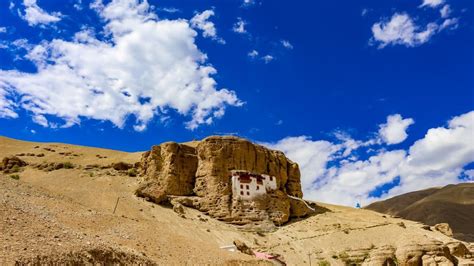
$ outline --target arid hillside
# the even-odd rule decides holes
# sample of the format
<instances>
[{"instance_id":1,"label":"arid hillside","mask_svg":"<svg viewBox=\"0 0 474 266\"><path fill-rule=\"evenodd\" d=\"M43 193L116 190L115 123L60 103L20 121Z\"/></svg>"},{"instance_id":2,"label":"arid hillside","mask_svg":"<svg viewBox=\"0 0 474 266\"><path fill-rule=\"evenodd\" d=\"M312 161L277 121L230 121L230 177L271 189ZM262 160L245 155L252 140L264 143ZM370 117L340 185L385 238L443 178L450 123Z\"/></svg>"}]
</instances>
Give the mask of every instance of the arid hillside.
<instances>
[{"instance_id":1,"label":"arid hillside","mask_svg":"<svg viewBox=\"0 0 474 266\"><path fill-rule=\"evenodd\" d=\"M366 209L402 217L402 218L421 222L428 225L433 225L443 223L448 223L452 230L455 238L467 241L474 241L474 183L463 183L465 184L450 185L440 188L434 188L408 193L382 201L373 203L367 206Z\"/></svg>"},{"instance_id":2,"label":"arid hillside","mask_svg":"<svg viewBox=\"0 0 474 266\"><path fill-rule=\"evenodd\" d=\"M140 173L142 153L131 153L55 143L37 143L21 141L0 137L0 158L2 162L0 174L0 265L55 264L77 263L81 264L204 265L270 265L280 263L276 260L258 259L255 254L272 254L289 265L344 265L351 264L374 265L416 265L420 264L441 265L473 265L474 244L453 239L436 229L417 222L394 217L369 210L315 203L316 211L302 218L295 218L280 226L272 224L266 228L259 227L253 230L215 219L198 209L181 206L177 210L165 204L160 205L135 195L141 179ZM231 251L233 243L243 252Z\"/></svg>"}]
</instances>

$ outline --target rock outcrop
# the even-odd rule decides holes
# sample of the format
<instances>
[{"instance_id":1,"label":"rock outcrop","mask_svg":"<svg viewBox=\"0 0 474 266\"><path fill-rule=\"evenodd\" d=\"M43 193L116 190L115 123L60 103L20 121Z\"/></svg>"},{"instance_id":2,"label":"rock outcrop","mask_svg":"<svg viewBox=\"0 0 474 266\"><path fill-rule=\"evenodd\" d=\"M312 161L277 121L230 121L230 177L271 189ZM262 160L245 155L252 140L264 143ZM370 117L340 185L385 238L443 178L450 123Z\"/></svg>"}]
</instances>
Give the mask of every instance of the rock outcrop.
<instances>
[{"instance_id":1,"label":"rock outcrop","mask_svg":"<svg viewBox=\"0 0 474 266\"><path fill-rule=\"evenodd\" d=\"M189 145L170 142L155 146L143 155L141 163L142 184L137 190L137 195L147 198L157 203L161 203L172 200L188 207L192 207L220 220L239 225L254 224L264 221L271 221L276 224L282 224L286 222L292 217L301 217L307 215L309 210L302 201L290 199L288 195L298 198L302 198L299 166L291 161L280 151L271 150L243 139L235 137L222 137L212 136L201 141L196 145ZM245 171L246 175L242 180L248 183L234 183L241 180L238 176L233 179L232 172L236 170ZM235 192L240 188L248 192L240 194ZM262 183L271 181L271 189Z\"/></svg>"},{"instance_id":2,"label":"rock outcrop","mask_svg":"<svg viewBox=\"0 0 474 266\"><path fill-rule=\"evenodd\" d=\"M418 265L471 265L472 257L471 253L462 242L454 242L446 244L440 241L433 240L421 243L401 241L396 247L386 245L371 249L364 249L348 250L338 255L344 261L346 265L362 265L366 266L385 265L399 265L403 266Z\"/></svg>"}]
</instances>

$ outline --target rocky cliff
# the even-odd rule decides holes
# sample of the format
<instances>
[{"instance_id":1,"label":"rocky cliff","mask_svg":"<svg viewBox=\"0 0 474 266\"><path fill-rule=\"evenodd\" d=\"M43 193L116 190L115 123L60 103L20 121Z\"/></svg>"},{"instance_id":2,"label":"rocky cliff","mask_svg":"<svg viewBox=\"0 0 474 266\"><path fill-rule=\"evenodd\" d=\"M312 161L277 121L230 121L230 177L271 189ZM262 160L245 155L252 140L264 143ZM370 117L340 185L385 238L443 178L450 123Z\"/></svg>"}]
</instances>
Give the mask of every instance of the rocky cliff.
<instances>
[{"instance_id":1,"label":"rocky cliff","mask_svg":"<svg viewBox=\"0 0 474 266\"><path fill-rule=\"evenodd\" d=\"M137 195L147 198L157 203L161 203L169 201L174 204L178 203L195 208L217 219L238 225L257 224L267 221L271 221L276 224L282 224L286 222L292 217L299 217L307 215L309 210L302 201L290 198L288 195L298 198L302 198L300 179L300 172L297 164L286 158L282 152L268 149L264 147L236 137L223 137L213 136L200 141L197 145L181 144L170 142L155 146L149 151L144 153L141 162L142 185L137 189ZM247 198L242 197L233 187L249 188L248 184L253 184L260 193L253 196L249 193ZM237 176L233 182L232 175L232 170L241 170L247 172L253 178L242 179L242 183L232 184L240 180ZM276 180L276 186L270 189L258 185L262 184L262 175Z\"/></svg>"}]
</instances>

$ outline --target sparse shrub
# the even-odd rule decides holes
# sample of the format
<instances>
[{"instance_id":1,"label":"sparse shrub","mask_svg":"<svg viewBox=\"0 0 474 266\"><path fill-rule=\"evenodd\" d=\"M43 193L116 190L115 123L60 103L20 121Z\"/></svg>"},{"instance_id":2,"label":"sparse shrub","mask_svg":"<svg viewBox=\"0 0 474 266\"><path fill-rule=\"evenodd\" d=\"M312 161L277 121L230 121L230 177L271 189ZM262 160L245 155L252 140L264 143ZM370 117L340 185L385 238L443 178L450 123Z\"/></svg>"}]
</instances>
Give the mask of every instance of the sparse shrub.
<instances>
[{"instance_id":1,"label":"sparse shrub","mask_svg":"<svg viewBox=\"0 0 474 266\"><path fill-rule=\"evenodd\" d=\"M74 168L74 165L70 162L66 162L63 164L65 169L70 169Z\"/></svg>"},{"instance_id":2,"label":"sparse shrub","mask_svg":"<svg viewBox=\"0 0 474 266\"><path fill-rule=\"evenodd\" d=\"M21 177L17 174L13 174L15 175L10 175L10 179L11 178L15 180L19 180L20 178Z\"/></svg>"},{"instance_id":3,"label":"sparse shrub","mask_svg":"<svg viewBox=\"0 0 474 266\"><path fill-rule=\"evenodd\" d=\"M93 174L95 173L91 172L89 174L90 177L93 177L95 175Z\"/></svg>"},{"instance_id":4,"label":"sparse shrub","mask_svg":"<svg viewBox=\"0 0 474 266\"><path fill-rule=\"evenodd\" d=\"M116 162L118 163L114 163L111 165L113 169L117 170L118 171L125 171L130 169L134 167L132 166L134 165L123 162Z\"/></svg>"},{"instance_id":5,"label":"sparse shrub","mask_svg":"<svg viewBox=\"0 0 474 266\"><path fill-rule=\"evenodd\" d=\"M346 260L350 257L349 256L346 251L344 251L340 253L339 256L341 259Z\"/></svg>"},{"instance_id":6,"label":"sparse shrub","mask_svg":"<svg viewBox=\"0 0 474 266\"><path fill-rule=\"evenodd\" d=\"M132 169L129 169L127 173L128 173L128 176L132 177L136 177L137 175L137 170L134 168L130 168Z\"/></svg>"},{"instance_id":7,"label":"sparse shrub","mask_svg":"<svg viewBox=\"0 0 474 266\"><path fill-rule=\"evenodd\" d=\"M19 166L17 165L15 165L10 169L10 173L16 173L20 171L21 170Z\"/></svg>"},{"instance_id":8,"label":"sparse shrub","mask_svg":"<svg viewBox=\"0 0 474 266\"><path fill-rule=\"evenodd\" d=\"M320 261L318 263L319 266L330 266L331 265L328 261L324 260Z\"/></svg>"}]
</instances>

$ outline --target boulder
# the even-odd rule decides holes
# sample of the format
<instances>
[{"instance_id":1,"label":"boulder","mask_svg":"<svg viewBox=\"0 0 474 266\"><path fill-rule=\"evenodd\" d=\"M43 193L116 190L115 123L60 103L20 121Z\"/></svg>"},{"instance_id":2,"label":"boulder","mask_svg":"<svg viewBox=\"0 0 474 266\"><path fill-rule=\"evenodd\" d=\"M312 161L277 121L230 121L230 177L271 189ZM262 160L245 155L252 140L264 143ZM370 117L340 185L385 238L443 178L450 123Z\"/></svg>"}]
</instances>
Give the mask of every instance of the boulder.
<instances>
[{"instance_id":1,"label":"boulder","mask_svg":"<svg viewBox=\"0 0 474 266\"><path fill-rule=\"evenodd\" d=\"M451 254L454 256L459 257L467 257L471 255L471 253L469 250L463 243L459 242L451 242L453 243L448 243L447 245Z\"/></svg>"},{"instance_id":2,"label":"boulder","mask_svg":"<svg viewBox=\"0 0 474 266\"><path fill-rule=\"evenodd\" d=\"M292 217L301 217L307 215L309 210L303 202L289 198L288 195L299 198L303 196L301 189L300 174L298 165L287 158L282 152L269 149L241 138L224 136L212 136L201 141L195 146L170 142L155 146L149 151L144 153L140 165L142 178L141 184L137 190L137 195L148 198L155 202L161 203L177 196L184 206L191 206L215 218L229 223L241 225L254 224L269 220L276 224L286 223ZM249 188L249 183L234 183L242 178L253 183L254 187ZM242 189L248 188L245 195L242 190L237 194L238 186ZM186 196L193 199L184 203Z\"/></svg>"},{"instance_id":3,"label":"boulder","mask_svg":"<svg viewBox=\"0 0 474 266\"><path fill-rule=\"evenodd\" d=\"M244 242L239 240L235 240L233 243L239 251L245 254L250 255L254 255L254 253L251 248L247 246Z\"/></svg>"},{"instance_id":4,"label":"boulder","mask_svg":"<svg viewBox=\"0 0 474 266\"><path fill-rule=\"evenodd\" d=\"M426 243L407 243L399 246L396 251L396 257L398 261L399 265L454 265L458 263L455 257L451 255L449 248L441 242L433 241Z\"/></svg>"},{"instance_id":5,"label":"boulder","mask_svg":"<svg viewBox=\"0 0 474 266\"><path fill-rule=\"evenodd\" d=\"M442 233L447 236L452 237L453 237L453 232L449 224L447 223L441 223L434 225L434 229Z\"/></svg>"}]
</instances>

